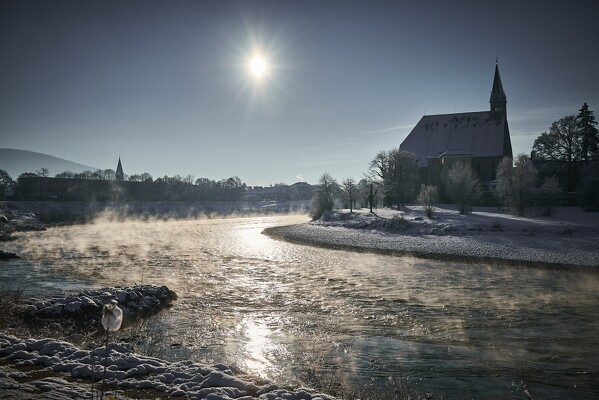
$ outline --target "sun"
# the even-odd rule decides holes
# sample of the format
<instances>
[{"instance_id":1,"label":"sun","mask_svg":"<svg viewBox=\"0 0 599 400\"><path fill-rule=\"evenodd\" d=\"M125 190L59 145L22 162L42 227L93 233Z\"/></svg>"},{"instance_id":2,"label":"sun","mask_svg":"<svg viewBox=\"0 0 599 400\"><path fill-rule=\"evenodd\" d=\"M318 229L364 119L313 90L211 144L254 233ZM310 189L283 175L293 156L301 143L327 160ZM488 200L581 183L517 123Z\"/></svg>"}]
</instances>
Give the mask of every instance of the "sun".
<instances>
[{"instance_id":1,"label":"sun","mask_svg":"<svg viewBox=\"0 0 599 400\"><path fill-rule=\"evenodd\" d=\"M250 57L247 64L249 73L252 78L258 81L262 80L268 76L270 71L270 65L267 59L262 54L256 53Z\"/></svg>"}]
</instances>

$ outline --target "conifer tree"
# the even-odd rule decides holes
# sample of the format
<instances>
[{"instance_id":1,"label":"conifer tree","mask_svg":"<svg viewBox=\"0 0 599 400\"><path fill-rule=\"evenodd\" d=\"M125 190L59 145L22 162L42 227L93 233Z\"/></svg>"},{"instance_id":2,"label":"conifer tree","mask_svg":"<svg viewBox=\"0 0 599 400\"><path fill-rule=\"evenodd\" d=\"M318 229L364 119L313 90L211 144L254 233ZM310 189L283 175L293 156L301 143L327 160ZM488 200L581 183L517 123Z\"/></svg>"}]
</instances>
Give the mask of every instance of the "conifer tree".
<instances>
[{"instance_id":1,"label":"conifer tree","mask_svg":"<svg viewBox=\"0 0 599 400\"><path fill-rule=\"evenodd\" d=\"M585 102L577 115L577 125L581 139L581 159L585 161L599 159L599 132L596 126L598 123L595 119L593 112L589 110L589 105Z\"/></svg>"}]
</instances>

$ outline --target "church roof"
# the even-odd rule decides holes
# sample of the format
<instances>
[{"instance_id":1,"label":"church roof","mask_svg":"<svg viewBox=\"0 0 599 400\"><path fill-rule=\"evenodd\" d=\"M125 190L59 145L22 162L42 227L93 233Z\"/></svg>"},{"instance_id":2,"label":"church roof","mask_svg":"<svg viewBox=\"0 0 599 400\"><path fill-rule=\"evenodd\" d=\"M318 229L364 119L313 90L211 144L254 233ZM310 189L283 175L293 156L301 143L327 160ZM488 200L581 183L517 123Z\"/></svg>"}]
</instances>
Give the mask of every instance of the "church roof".
<instances>
[{"instance_id":1,"label":"church roof","mask_svg":"<svg viewBox=\"0 0 599 400\"><path fill-rule=\"evenodd\" d=\"M399 148L416 154L419 166L427 167L427 157L438 157L442 154L459 148L465 154L470 154L474 157L504 156L504 134L508 124L505 118L499 118L489 111L433 115L424 115L402 143Z\"/></svg>"}]
</instances>

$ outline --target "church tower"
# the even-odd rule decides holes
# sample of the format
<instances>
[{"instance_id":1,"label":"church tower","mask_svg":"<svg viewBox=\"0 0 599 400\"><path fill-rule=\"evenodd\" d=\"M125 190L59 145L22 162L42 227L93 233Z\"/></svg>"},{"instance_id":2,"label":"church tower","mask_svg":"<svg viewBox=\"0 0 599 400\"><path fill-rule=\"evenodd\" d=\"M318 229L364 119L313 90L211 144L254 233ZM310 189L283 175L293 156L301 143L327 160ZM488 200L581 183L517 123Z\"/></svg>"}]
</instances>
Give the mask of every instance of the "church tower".
<instances>
[{"instance_id":1,"label":"church tower","mask_svg":"<svg viewBox=\"0 0 599 400\"><path fill-rule=\"evenodd\" d=\"M124 174L121 162L120 157L119 158L118 163L116 171L116 181L123 181L124 179Z\"/></svg>"},{"instance_id":2,"label":"church tower","mask_svg":"<svg viewBox=\"0 0 599 400\"><path fill-rule=\"evenodd\" d=\"M503 89L499 72L497 59L492 90L490 98L490 110L496 118L507 118L506 104L507 102L505 93Z\"/></svg>"}]
</instances>

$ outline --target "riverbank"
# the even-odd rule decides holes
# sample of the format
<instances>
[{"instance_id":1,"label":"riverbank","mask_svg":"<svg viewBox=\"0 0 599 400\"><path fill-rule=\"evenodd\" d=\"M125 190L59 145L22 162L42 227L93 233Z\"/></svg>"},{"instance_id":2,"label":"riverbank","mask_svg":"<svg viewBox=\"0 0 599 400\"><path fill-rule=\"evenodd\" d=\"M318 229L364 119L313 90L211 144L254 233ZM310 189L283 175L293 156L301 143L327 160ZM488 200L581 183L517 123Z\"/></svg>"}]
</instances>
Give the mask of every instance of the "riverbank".
<instances>
[{"instance_id":1,"label":"riverbank","mask_svg":"<svg viewBox=\"0 0 599 400\"><path fill-rule=\"evenodd\" d=\"M102 367L105 356L105 346L85 350L63 341L46 338L42 339L18 338L0 333L0 398L5 399L85 399L92 398L92 393L98 396L102 376L106 377L107 392L120 399L156 398L217 399L273 400L279 398L290 400L330 400L334 398L323 394L311 392L305 389L289 390L281 388L274 383L245 375L233 368L221 364L209 366L190 361L170 362L133 353L126 343L110 343L106 372Z\"/></svg>"},{"instance_id":2,"label":"riverbank","mask_svg":"<svg viewBox=\"0 0 599 400\"><path fill-rule=\"evenodd\" d=\"M105 377L107 394L123 399L179 397L189 399L254 399L271 400L278 398L293 400L332 400L329 396L302 388L293 390L283 388L270 381L244 374L238 369L221 364L207 365L191 361L170 362L162 359L139 354L134 351L135 343L145 338L137 333L134 323L171 306L177 295L165 286L145 285L132 287L115 287L83 291L78 294L58 295L48 299L21 300L18 293L0 292L0 302L11 320L0 323L0 399L50 398L59 400L64 399L99 397L101 382ZM123 310L123 325L121 330L112 334L107 358L103 332L100 326L102 304L116 302ZM69 342L74 339L78 340L78 345ZM35 337L20 337L28 333Z\"/></svg>"},{"instance_id":3,"label":"riverbank","mask_svg":"<svg viewBox=\"0 0 599 400\"><path fill-rule=\"evenodd\" d=\"M361 209L351 214L347 212L329 214L325 220L296 225L267 228L264 233L274 238L302 244L362 252L371 252L399 256L410 256L423 258L480 263L495 263L522 266L559 268L570 270L586 270L595 271L599 265L599 213L588 213L576 208L555 208L553 217L517 217L495 208L476 208L473 214L461 216L452 205L443 205L437 209L433 219L424 218L419 206L407 206L400 210L380 209L371 214L367 209Z\"/></svg>"}]
</instances>

